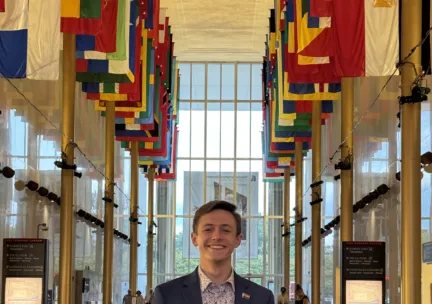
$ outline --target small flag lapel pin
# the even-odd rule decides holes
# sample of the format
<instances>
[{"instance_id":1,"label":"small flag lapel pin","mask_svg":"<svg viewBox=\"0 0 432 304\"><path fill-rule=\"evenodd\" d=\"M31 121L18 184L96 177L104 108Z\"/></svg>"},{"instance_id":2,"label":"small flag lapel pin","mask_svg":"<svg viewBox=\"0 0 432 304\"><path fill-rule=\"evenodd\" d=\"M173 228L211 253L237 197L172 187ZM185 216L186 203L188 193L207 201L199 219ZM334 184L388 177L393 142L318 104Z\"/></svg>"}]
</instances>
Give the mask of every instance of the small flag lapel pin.
<instances>
[{"instance_id":1,"label":"small flag lapel pin","mask_svg":"<svg viewBox=\"0 0 432 304\"><path fill-rule=\"evenodd\" d=\"M242 293L242 298L249 300L250 300L250 295L246 293Z\"/></svg>"}]
</instances>

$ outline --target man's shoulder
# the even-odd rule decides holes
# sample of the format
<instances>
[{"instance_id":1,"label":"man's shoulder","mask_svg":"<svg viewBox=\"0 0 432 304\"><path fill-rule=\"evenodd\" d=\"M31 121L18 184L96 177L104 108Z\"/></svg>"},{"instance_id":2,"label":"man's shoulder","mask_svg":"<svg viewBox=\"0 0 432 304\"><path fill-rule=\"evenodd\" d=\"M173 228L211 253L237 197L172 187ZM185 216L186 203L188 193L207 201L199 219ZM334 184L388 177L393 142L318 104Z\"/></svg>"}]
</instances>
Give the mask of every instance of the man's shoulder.
<instances>
[{"instance_id":1,"label":"man's shoulder","mask_svg":"<svg viewBox=\"0 0 432 304\"><path fill-rule=\"evenodd\" d=\"M161 291L171 290L174 288L182 287L183 286L185 281L191 274L187 274L189 275L182 276L159 285L156 288Z\"/></svg>"}]
</instances>

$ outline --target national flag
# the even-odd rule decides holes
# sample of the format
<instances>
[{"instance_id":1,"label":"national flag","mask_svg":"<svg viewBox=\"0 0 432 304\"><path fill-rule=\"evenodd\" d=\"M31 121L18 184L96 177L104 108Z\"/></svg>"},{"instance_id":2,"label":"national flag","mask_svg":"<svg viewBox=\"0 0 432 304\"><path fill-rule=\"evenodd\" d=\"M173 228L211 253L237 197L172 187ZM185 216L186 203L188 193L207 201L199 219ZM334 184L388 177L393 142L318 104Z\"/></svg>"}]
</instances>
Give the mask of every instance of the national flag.
<instances>
[{"instance_id":1,"label":"national flag","mask_svg":"<svg viewBox=\"0 0 432 304\"><path fill-rule=\"evenodd\" d=\"M5 0L6 12L0 14L0 76L10 78L25 78L39 80L57 80L59 76L60 38L59 25L60 27L60 4L58 0Z\"/></svg>"},{"instance_id":2,"label":"national flag","mask_svg":"<svg viewBox=\"0 0 432 304\"><path fill-rule=\"evenodd\" d=\"M61 0L61 32L79 34L84 34L95 35L99 33L101 29L102 20L101 17L101 12L106 0Z\"/></svg>"},{"instance_id":3,"label":"national flag","mask_svg":"<svg viewBox=\"0 0 432 304\"><path fill-rule=\"evenodd\" d=\"M102 15L101 22L101 30L96 37L100 39L100 43L110 44L110 49L112 46L113 51L105 51L100 49L100 44L98 49L96 44L92 45L92 41L90 35L82 36L77 36L77 42L76 59L83 59L108 60L127 60L128 56L128 47L131 28L130 1L128 0L117 0L117 8L115 12L114 11L115 6L113 2L103 10L108 13ZM107 9L111 7L111 11ZM110 36L107 34L113 34Z\"/></svg>"},{"instance_id":4,"label":"national flag","mask_svg":"<svg viewBox=\"0 0 432 304\"><path fill-rule=\"evenodd\" d=\"M77 55L79 55L84 51L94 51L106 53L112 53L116 51L116 45L118 13L118 8L119 0L111 0L106 2L102 9L101 22L101 28L100 32L96 35L85 35L81 34L76 36L76 47ZM124 18L124 13L123 15L119 14ZM124 10L124 3L123 8Z\"/></svg>"},{"instance_id":5,"label":"national flag","mask_svg":"<svg viewBox=\"0 0 432 304\"><path fill-rule=\"evenodd\" d=\"M127 60L100 60L90 59L92 60L80 59L76 59L76 78L79 82L124 83L130 83L134 82L134 75L133 73L135 65L135 58L134 53L136 40L135 38L136 28L139 24L138 8L136 0L129 1L127 0L121 0L126 2L125 16L129 16L124 20L128 20L126 30L125 40ZM118 35L116 39L121 39Z\"/></svg>"},{"instance_id":6,"label":"national flag","mask_svg":"<svg viewBox=\"0 0 432 304\"><path fill-rule=\"evenodd\" d=\"M382 5L383 1L357 0L332 0L333 11L332 18L334 37L333 43L335 48L334 58L335 60L335 74L344 77L381 76L391 75L395 70L399 57L399 2L395 1L394 6Z\"/></svg>"},{"instance_id":7,"label":"national flag","mask_svg":"<svg viewBox=\"0 0 432 304\"><path fill-rule=\"evenodd\" d=\"M331 62L329 56L332 55L332 48L330 36L331 17L314 17L310 15L310 0L288 0L288 2L295 1L296 18L295 27L297 38L297 52L299 55L299 64L323 64ZM307 52L306 54L301 52Z\"/></svg>"}]
</instances>

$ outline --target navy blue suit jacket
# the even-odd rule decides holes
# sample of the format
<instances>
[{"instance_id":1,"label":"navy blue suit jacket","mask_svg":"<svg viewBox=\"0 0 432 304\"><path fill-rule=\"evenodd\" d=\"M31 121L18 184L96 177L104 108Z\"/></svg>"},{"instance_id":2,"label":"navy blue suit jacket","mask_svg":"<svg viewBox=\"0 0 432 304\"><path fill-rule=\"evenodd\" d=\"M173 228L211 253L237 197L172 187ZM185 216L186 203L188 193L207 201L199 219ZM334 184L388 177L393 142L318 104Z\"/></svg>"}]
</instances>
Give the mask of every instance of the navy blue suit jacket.
<instances>
[{"instance_id":1,"label":"navy blue suit jacket","mask_svg":"<svg viewBox=\"0 0 432 304\"><path fill-rule=\"evenodd\" d=\"M157 286L154 292L156 304L202 304L200 285L198 273L198 267L193 273L187 275ZM274 304L274 297L271 291L255 283L243 278L236 274L234 275L235 289L235 304Z\"/></svg>"}]
</instances>

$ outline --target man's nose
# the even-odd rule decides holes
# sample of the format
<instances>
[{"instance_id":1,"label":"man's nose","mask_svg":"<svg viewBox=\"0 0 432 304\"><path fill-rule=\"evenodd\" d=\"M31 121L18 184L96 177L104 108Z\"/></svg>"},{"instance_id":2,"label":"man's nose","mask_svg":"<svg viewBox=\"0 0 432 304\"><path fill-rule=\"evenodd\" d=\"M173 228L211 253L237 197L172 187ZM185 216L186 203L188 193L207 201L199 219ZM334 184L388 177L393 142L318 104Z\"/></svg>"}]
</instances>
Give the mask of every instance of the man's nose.
<instances>
[{"instance_id":1,"label":"man's nose","mask_svg":"<svg viewBox=\"0 0 432 304\"><path fill-rule=\"evenodd\" d=\"M212 239L217 240L221 239L221 235L222 235L220 231L217 229L215 229L212 234Z\"/></svg>"}]
</instances>

